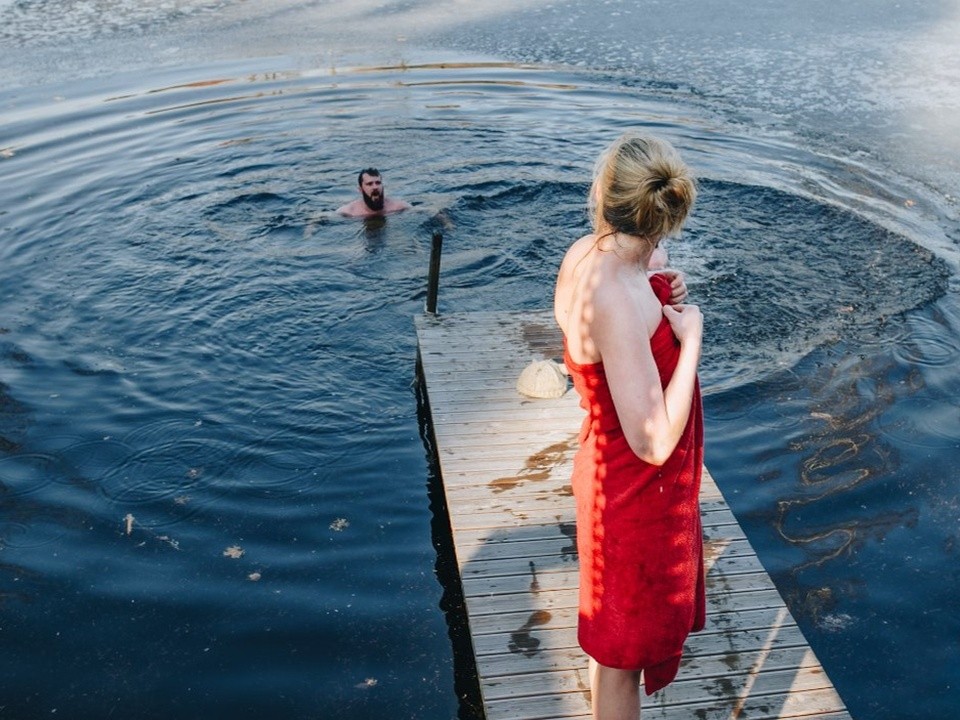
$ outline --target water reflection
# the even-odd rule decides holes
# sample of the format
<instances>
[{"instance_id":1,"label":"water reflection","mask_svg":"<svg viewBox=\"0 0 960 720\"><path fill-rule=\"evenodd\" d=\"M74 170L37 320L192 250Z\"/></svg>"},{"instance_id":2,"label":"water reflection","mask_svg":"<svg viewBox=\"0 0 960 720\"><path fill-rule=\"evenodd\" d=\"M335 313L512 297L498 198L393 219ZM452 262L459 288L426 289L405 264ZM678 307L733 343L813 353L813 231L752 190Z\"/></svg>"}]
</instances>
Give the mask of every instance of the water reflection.
<instances>
[{"instance_id":1,"label":"water reflection","mask_svg":"<svg viewBox=\"0 0 960 720\"><path fill-rule=\"evenodd\" d=\"M21 436L26 430L28 421L27 408L15 398L10 395L10 387L4 383L0 382L0 452L9 453L19 451L22 446Z\"/></svg>"},{"instance_id":2,"label":"water reflection","mask_svg":"<svg viewBox=\"0 0 960 720\"><path fill-rule=\"evenodd\" d=\"M387 220L385 217L370 217L362 219L364 238L365 242L364 247L368 253L379 253L385 247L385 231Z\"/></svg>"},{"instance_id":3,"label":"water reflection","mask_svg":"<svg viewBox=\"0 0 960 720\"><path fill-rule=\"evenodd\" d=\"M925 422L929 411L939 420L959 418L956 377L947 378L938 367L903 359L898 342L872 345L869 352L843 341L815 351L790 372L740 394L729 417L724 414L730 392L709 398L706 407L718 410L708 423L708 461L713 471L723 473L726 493L753 542L761 548L760 555L825 666L842 668L830 674L854 714L858 705L875 718L887 712L875 698L876 692L901 692L912 683L878 657L904 647L915 648L937 636L931 623L947 599L956 574L943 571L951 562L959 493L948 469L951 450L932 456L928 447L956 448L953 429L905 432ZM926 670L923 681L939 700L928 699L921 713L930 718L943 716L950 704L944 689L952 683L950 670ZM904 337L904 324L939 325L939 334L951 334L942 311L954 303L941 302L907 318L892 319L890 337ZM885 680L860 684L842 669L865 665ZM778 428L779 439L758 444L758 451L748 450L767 425ZM799 423L777 424L780 415L803 419ZM860 695L869 686L870 697Z\"/></svg>"},{"instance_id":4,"label":"water reflection","mask_svg":"<svg viewBox=\"0 0 960 720\"><path fill-rule=\"evenodd\" d=\"M736 423L755 425L771 413L801 419L798 424L775 426L784 433L781 444L764 452L759 480L766 486L762 499L755 498L750 512L764 512L759 509L769 501L776 510L771 522L782 539L804 552L805 560L788 563L789 572L801 575L806 568L823 564L849 554L866 541L881 541L886 532L910 522L918 516L918 499L904 503L894 480L902 471L901 453L910 450L893 442L883 430L881 419L910 404L924 389L923 379L914 367L900 365L887 353L859 358L845 354L846 344L819 351L806 361L808 373L801 379L794 375L784 384L774 377L767 382L774 402L768 404L765 393L755 397L744 413L734 415Z\"/></svg>"},{"instance_id":5,"label":"water reflection","mask_svg":"<svg viewBox=\"0 0 960 720\"><path fill-rule=\"evenodd\" d=\"M808 565L819 565L853 551L858 543L881 540L887 532L917 518L918 508L901 506L885 512L879 507L866 508L865 499L887 494L882 486L900 470L897 451L877 428L877 418L918 388L910 382L920 381L914 371L904 379L890 360L873 359L856 363L839 363L811 380L819 388L805 409L810 419L802 435L789 444L788 450L800 456L799 495L777 501L776 529L787 542L805 548L809 560L793 567L792 572L800 574ZM873 483L881 484L880 488L868 487ZM810 515L821 519L811 521ZM833 522L824 524L829 517Z\"/></svg>"}]
</instances>

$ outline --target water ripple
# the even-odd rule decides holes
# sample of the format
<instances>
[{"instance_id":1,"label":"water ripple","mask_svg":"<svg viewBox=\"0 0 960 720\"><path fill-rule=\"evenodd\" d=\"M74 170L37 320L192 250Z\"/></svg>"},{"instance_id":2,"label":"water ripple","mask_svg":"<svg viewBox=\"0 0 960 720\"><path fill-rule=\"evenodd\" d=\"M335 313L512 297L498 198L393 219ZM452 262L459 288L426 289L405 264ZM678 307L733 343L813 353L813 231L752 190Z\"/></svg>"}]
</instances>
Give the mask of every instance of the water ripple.
<instances>
[{"instance_id":1,"label":"water ripple","mask_svg":"<svg viewBox=\"0 0 960 720\"><path fill-rule=\"evenodd\" d=\"M38 494L42 493L47 486L56 481L63 478L62 461L58 455L38 452L26 452L0 458L0 496L10 498Z\"/></svg>"},{"instance_id":2,"label":"water ripple","mask_svg":"<svg viewBox=\"0 0 960 720\"><path fill-rule=\"evenodd\" d=\"M910 318L910 333L896 347L896 355L903 363L932 367L956 367L960 356L960 339L950 326L941 319L927 316L916 316Z\"/></svg>"},{"instance_id":3,"label":"water ripple","mask_svg":"<svg viewBox=\"0 0 960 720\"><path fill-rule=\"evenodd\" d=\"M955 398L947 399L934 396L930 393L921 393L914 395L910 408L903 408L901 412L881 418L879 425L881 430L888 439L907 448L955 449L960 447L960 406Z\"/></svg>"}]
</instances>

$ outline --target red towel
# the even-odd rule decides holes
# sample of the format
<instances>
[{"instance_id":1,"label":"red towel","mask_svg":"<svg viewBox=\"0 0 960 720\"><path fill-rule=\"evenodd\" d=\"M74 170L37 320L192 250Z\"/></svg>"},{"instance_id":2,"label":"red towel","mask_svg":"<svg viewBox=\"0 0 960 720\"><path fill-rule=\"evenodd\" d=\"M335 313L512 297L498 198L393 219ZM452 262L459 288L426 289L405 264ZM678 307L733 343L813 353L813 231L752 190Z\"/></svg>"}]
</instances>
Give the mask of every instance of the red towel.
<instances>
[{"instance_id":1,"label":"red towel","mask_svg":"<svg viewBox=\"0 0 960 720\"><path fill-rule=\"evenodd\" d=\"M698 500L703 454L703 428L701 398L697 384L689 420L675 451L662 467L652 466L634 455L623 434L601 363L578 365L566 353L564 358L587 415L581 428L572 481L577 507L577 541L580 569L578 640L584 651L603 666L643 671L645 691L649 695L670 683L677 673L685 640L689 633L704 628L705 604L702 533ZM664 317L650 341L664 388L669 381L678 361L680 345ZM662 304L670 297L670 285L662 275L653 275L650 283Z\"/></svg>"}]
</instances>

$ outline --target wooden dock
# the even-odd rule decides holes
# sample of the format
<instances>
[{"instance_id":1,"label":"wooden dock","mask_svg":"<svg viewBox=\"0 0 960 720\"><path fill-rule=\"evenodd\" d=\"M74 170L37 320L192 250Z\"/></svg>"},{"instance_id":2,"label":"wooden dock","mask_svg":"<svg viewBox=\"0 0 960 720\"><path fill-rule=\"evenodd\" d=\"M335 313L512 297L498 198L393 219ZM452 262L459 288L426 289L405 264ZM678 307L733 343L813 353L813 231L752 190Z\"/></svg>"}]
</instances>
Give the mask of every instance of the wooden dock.
<instances>
[{"instance_id":1,"label":"wooden dock","mask_svg":"<svg viewBox=\"0 0 960 720\"><path fill-rule=\"evenodd\" d=\"M576 641L578 579L573 500L568 482L583 412L572 388L561 399L529 399L517 394L515 381L531 360L562 358L561 336L548 312L425 315L416 319L421 364L487 720L522 720L591 717L586 660ZM677 681L643 701L643 718L718 720L777 718L851 718L752 549L712 478L705 472L701 500L707 559L707 628L689 637Z\"/></svg>"}]
</instances>

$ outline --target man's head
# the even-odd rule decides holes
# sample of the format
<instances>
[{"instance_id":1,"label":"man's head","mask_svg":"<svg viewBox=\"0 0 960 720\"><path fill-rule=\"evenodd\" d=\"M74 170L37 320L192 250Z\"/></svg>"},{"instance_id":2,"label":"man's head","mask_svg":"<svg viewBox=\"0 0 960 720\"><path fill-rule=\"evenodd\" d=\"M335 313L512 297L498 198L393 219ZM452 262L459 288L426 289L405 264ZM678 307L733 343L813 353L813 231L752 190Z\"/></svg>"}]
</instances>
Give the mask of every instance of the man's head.
<instances>
[{"instance_id":1,"label":"man's head","mask_svg":"<svg viewBox=\"0 0 960 720\"><path fill-rule=\"evenodd\" d=\"M375 168L370 167L361 171L358 176L358 185L364 202L369 209L375 211L379 211L383 209L384 205L384 197L382 179L379 171Z\"/></svg>"}]
</instances>

